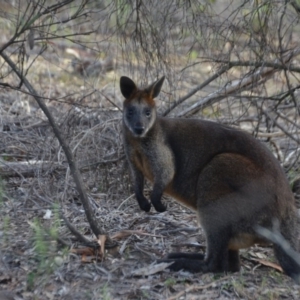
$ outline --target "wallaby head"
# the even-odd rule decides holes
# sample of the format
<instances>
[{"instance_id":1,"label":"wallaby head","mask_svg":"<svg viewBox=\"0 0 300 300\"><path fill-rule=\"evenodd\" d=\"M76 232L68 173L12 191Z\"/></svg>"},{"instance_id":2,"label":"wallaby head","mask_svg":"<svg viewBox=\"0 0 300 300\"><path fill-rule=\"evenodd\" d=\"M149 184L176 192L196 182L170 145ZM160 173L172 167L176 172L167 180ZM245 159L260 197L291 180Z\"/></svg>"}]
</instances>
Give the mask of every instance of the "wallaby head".
<instances>
[{"instance_id":1,"label":"wallaby head","mask_svg":"<svg viewBox=\"0 0 300 300\"><path fill-rule=\"evenodd\" d=\"M165 78L163 77L153 83L144 89L139 89L133 81L129 77L122 76L120 79L120 86L121 92L125 99L123 106L123 120L125 125L129 130L135 137L141 138L145 137L154 124L156 119L156 110L154 98L158 96Z\"/></svg>"}]
</instances>

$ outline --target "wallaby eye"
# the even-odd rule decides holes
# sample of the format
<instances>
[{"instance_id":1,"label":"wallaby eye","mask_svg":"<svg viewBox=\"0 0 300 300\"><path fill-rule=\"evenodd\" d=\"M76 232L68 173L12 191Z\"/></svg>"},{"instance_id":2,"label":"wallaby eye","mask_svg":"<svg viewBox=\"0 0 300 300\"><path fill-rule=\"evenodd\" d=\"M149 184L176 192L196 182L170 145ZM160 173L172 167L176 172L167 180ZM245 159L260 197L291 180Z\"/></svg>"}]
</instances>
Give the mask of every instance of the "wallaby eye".
<instances>
[{"instance_id":1,"label":"wallaby eye","mask_svg":"<svg viewBox=\"0 0 300 300\"><path fill-rule=\"evenodd\" d=\"M145 112L146 116L149 117L151 116L151 110L150 109L146 109Z\"/></svg>"},{"instance_id":2,"label":"wallaby eye","mask_svg":"<svg viewBox=\"0 0 300 300\"><path fill-rule=\"evenodd\" d=\"M133 116L134 112L134 107L133 109L132 107L128 109L127 112L127 117L129 118Z\"/></svg>"}]
</instances>

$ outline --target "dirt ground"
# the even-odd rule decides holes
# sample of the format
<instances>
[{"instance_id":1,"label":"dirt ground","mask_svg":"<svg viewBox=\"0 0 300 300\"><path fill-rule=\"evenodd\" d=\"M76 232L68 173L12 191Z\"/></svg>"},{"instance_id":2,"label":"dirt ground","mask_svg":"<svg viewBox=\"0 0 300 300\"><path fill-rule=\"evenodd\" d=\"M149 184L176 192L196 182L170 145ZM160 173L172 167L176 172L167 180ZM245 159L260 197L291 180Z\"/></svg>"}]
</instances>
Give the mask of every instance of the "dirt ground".
<instances>
[{"instance_id":1,"label":"dirt ground","mask_svg":"<svg viewBox=\"0 0 300 300\"><path fill-rule=\"evenodd\" d=\"M0 166L3 173L0 194L0 300L19 299L69 299L106 299L273 299L300 299L300 287L278 269L271 247L254 247L241 251L242 268L240 272L232 274L191 274L187 272L170 272L165 265L156 265L156 260L173 251L196 251L205 252L205 241L202 231L198 226L195 213L179 205L169 198L163 198L168 208L165 213L145 213L140 210L132 192L122 146L121 127L121 112L107 100L111 98L118 107L122 104L118 84L119 77L126 74L126 66L113 64L86 79L68 55L65 46L60 46L60 59L55 55L37 58L35 68L30 71L28 78L44 96L50 96L57 100L45 100L72 150L81 169L84 183L94 212L99 223L110 236L119 243L117 247L105 249L104 258L102 253L93 251L73 236L57 211L61 208L66 218L88 239L96 241L87 221L63 153L46 119L30 95L22 94L8 88L0 88ZM179 93L186 93L195 82L202 82L208 71L201 65L185 82L181 82ZM206 117L219 116L228 108L228 102L218 104L218 115L215 107L202 112ZM278 143L285 150L294 146L283 137ZM230 111L238 114L244 109L240 106ZM15 78L10 74L8 81L14 83ZM150 185L145 188L148 193L151 189ZM32 62L32 55L27 63Z\"/></svg>"}]
</instances>

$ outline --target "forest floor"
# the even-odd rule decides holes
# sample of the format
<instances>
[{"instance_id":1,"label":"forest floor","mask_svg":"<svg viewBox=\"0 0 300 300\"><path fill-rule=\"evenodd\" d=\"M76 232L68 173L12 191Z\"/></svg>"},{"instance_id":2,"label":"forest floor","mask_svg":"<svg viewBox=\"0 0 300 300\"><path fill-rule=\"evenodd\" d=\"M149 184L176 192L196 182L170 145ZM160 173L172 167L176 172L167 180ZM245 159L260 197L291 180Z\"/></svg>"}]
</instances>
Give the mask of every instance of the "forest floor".
<instances>
[{"instance_id":1,"label":"forest floor","mask_svg":"<svg viewBox=\"0 0 300 300\"><path fill-rule=\"evenodd\" d=\"M193 274L183 271L171 272L162 265L157 265L156 260L173 251L196 251L205 252L205 241L202 230L198 225L195 213L166 197L162 200L167 204L167 212L161 213L140 211L131 189L122 145L121 128L121 112L111 106L108 99L121 106L122 102L118 86L119 77L126 74L126 66L114 66L98 72L87 79L77 70L73 59L66 55L66 49L61 47L59 57L38 57L27 77L34 86L46 96L57 100L45 100L71 147L82 172L83 179L92 207L101 226L118 243L117 247L105 250L104 256L79 243L72 235L57 211L60 206L66 217L86 238L96 241L87 222L83 208L80 202L63 153L45 117L31 97L8 88L0 88L0 167L9 173L2 176L0 210L0 299L67 299L215 299L300 299L300 288L288 277L280 272L271 247L254 247L241 251L242 270L238 273L218 274ZM194 82L202 82L206 75L202 65L191 77L193 82L186 82L181 92L187 92ZM6 78L12 85L16 79L11 75ZM146 189L146 195L151 189L150 184ZM27 66L33 60L30 56Z\"/></svg>"}]
</instances>

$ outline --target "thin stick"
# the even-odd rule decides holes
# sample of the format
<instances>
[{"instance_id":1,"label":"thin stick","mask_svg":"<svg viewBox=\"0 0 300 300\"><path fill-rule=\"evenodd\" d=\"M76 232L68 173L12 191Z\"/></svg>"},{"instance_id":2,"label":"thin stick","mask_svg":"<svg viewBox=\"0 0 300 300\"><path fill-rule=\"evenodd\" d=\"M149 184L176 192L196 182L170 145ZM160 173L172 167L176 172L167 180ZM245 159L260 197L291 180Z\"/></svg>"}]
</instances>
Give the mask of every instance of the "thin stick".
<instances>
[{"instance_id":1,"label":"thin stick","mask_svg":"<svg viewBox=\"0 0 300 300\"><path fill-rule=\"evenodd\" d=\"M189 292L196 290L201 290L206 289L218 283L228 279L230 278L230 276L226 276L218 280L212 281L211 283L204 285L194 284L190 286L184 290L175 295L171 297L167 298L167 300L174 300L178 299L182 296Z\"/></svg>"}]
</instances>

